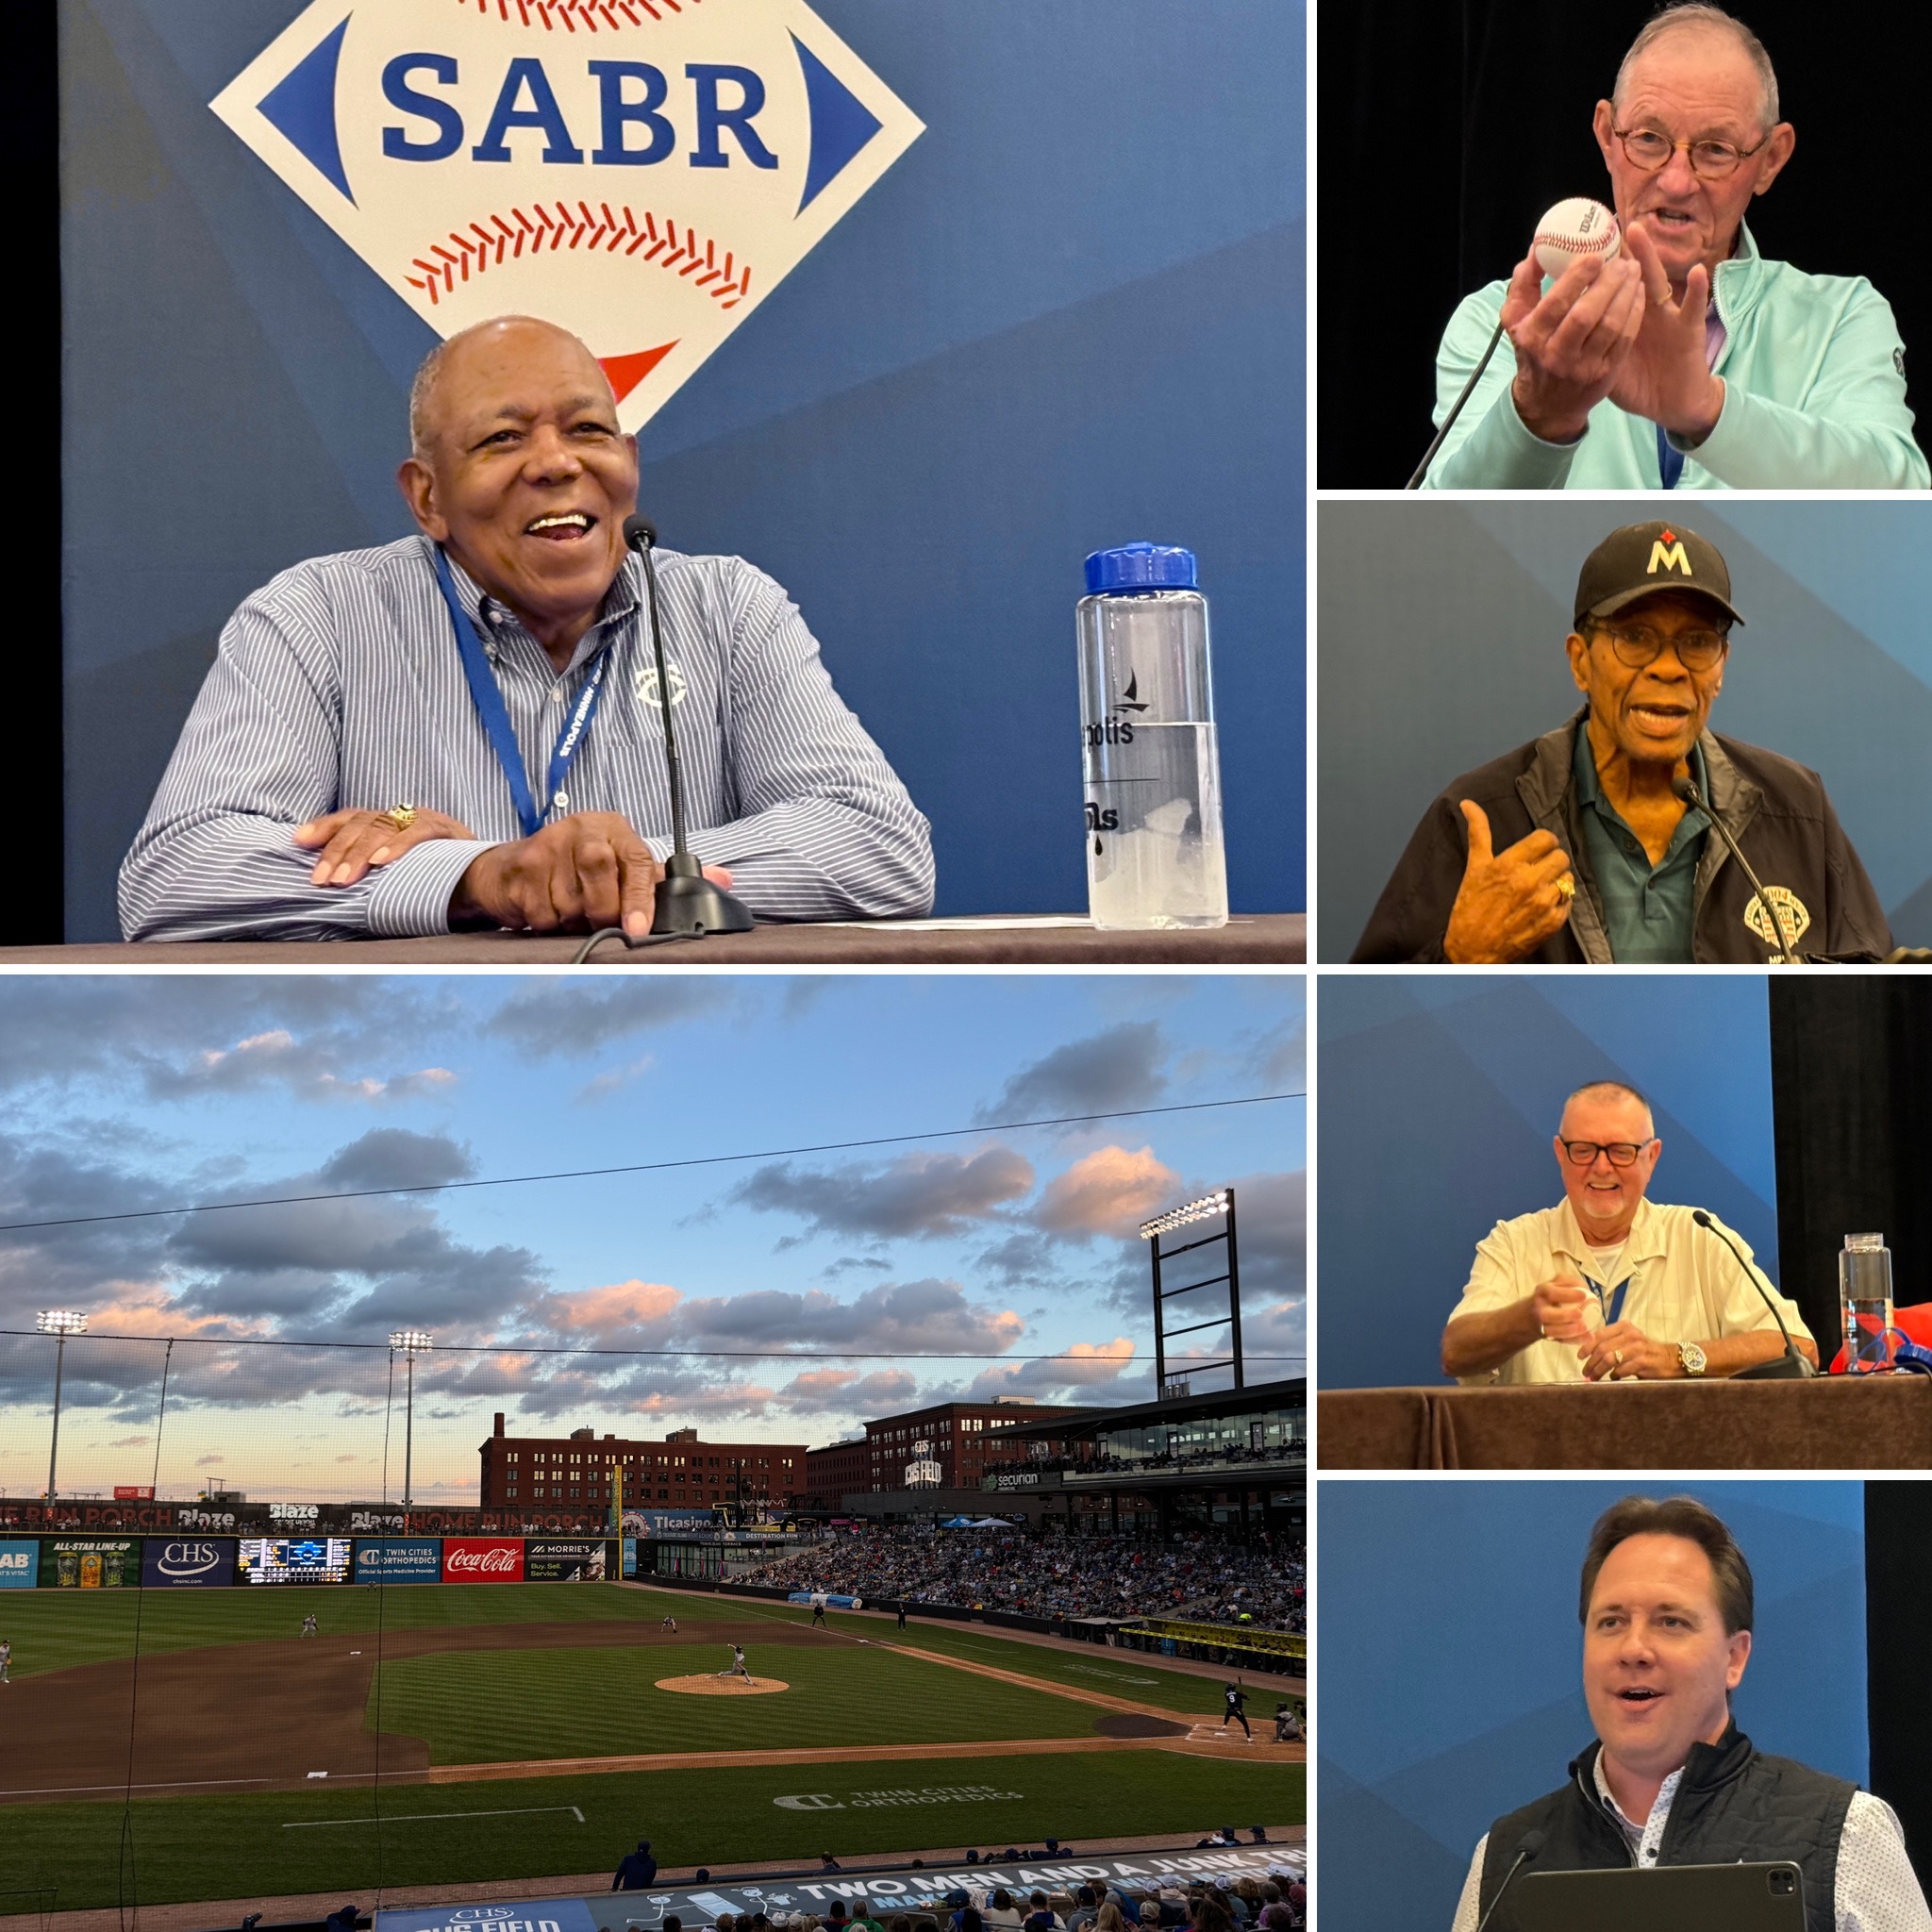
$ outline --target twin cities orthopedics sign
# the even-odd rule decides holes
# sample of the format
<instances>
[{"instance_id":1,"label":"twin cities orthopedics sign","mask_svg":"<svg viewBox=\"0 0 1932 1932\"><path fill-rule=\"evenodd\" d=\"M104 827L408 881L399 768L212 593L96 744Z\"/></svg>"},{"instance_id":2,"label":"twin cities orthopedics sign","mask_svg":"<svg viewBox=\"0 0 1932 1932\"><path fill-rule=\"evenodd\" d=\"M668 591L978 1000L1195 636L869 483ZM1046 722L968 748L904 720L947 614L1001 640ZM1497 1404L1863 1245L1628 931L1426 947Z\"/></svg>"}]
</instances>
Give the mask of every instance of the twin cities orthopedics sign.
<instances>
[{"instance_id":1,"label":"twin cities orthopedics sign","mask_svg":"<svg viewBox=\"0 0 1932 1932\"><path fill-rule=\"evenodd\" d=\"M479 1538L446 1538L442 1543L442 1581L463 1583L506 1583L525 1581L525 1542L521 1540Z\"/></svg>"},{"instance_id":2,"label":"twin cities orthopedics sign","mask_svg":"<svg viewBox=\"0 0 1932 1932\"><path fill-rule=\"evenodd\" d=\"M437 1538L357 1539L354 1546L353 1577L357 1583L436 1583L441 1579L441 1540Z\"/></svg>"},{"instance_id":3,"label":"twin cities orthopedics sign","mask_svg":"<svg viewBox=\"0 0 1932 1932\"><path fill-rule=\"evenodd\" d=\"M183 1537L150 1538L142 1542L142 1583L148 1587L226 1587L236 1581L237 1545L233 1539Z\"/></svg>"},{"instance_id":4,"label":"twin cities orthopedics sign","mask_svg":"<svg viewBox=\"0 0 1932 1932\"><path fill-rule=\"evenodd\" d=\"M627 429L645 423L894 163L923 130L921 122L803 0L315 0L210 103L213 111L396 293L442 336L503 312L541 314L578 333L606 364Z\"/></svg>"},{"instance_id":5,"label":"twin cities orthopedics sign","mask_svg":"<svg viewBox=\"0 0 1932 1932\"><path fill-rule=\"evenodd\" d=\"M32 1588L36 1586L39 1572L40 1547L38 1540L0 1540L0 1588Z\"/></svg>"}]
</instances>

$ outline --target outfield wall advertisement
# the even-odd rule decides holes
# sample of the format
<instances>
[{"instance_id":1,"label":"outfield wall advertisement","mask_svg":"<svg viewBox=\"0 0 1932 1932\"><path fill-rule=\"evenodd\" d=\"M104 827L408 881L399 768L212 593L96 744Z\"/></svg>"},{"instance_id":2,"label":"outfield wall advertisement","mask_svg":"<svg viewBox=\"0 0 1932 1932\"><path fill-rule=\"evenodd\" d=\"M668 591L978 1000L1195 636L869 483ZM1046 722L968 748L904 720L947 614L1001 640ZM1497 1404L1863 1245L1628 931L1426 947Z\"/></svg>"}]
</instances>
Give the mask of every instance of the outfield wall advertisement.
<instances>
[{"instance_id":1,"label":"outfield wall advertisement","mask_svg":"<svg viewBox=\"0 0 1932 1932\"><path fill-rule=\"evenodd\" d=\"M357 1583L437 1583L442 1579L441 1540L435 1538L356 1540L353 1555L353 1576Z\"/></svg>"},{"instance_id":2,"label":"outfield wall advertisement","mask_svg":"<svg viewBox=\"0 0 1932 1932\"><path fill-rule=\"evenodd\" d=\"M480 1583L504 1583L525 1581L525 1543L520 1540L475 1538L450 1538L443 1541L442 1577L445 1582Z\"/></svg>"},{"instance_id":3,"label":"outfield wall advertisement","mask_svg":"<svg viewBox=\"0 0 1932 1932\"><path fill-rule=\"evenodd\" d=\"M139 1540L59 1539L52 1541L42 1551L42 1568L53 1572L43 1579L57 1587L89 1589L140 1586L142 1547Z\"/></svg>"},{"instance_id":4,"label":"outfield wall advertisement","mask_svg":"<svg viewBox=\"0 0 1932 1932\"><path fill-rule=\"evenodd\" d=\"M237 1550L234 1540L207 1538L144 1539L141 1579L144 1587L226 1587L236 1582Z\"/></svg>"},{"instance_id":5,"label":"outfield wall advertisement","mask_svg":"<svg viewBox=\"0 0 1932 1932\"><path fill-rule=\"evenodd\" d=\"M601 1541L530 1541L525 1547L525 1581L605 1581L608 1571L607 1544Z\"/></svg>"},{"instance_id":6,"label":"outfield wall advertisement","mask_svg":"<svg viewBox=\"0 0 1932 1932\"><path fill-rule=\"evenodd\" d=\"M0 1588L34 1588L37 1582L39 1570L39 1544L37 1541L0 1541Z\"/></svg>"}]
</instances>

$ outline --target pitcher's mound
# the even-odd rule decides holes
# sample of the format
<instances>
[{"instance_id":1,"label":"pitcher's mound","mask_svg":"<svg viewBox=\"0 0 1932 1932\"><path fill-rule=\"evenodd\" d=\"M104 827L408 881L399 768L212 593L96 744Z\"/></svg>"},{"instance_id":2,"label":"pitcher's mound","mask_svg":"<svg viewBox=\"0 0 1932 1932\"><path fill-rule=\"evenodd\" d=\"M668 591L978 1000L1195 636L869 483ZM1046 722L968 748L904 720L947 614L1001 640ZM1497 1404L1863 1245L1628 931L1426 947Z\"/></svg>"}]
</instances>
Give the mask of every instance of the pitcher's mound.
<instances>
[{"instance_id":1,"label":"pitcher's mound","mask_svg":"<svg viewBox=\"0 0 1932 1932\"><path fill-rule=\"evenodd\" d=\"M658 1680L657 1688L675 1692L704 1695L733 1695L762 1694L786 1690L790 1686L783 1681L767 1677L757 1677L748 1683L743 1677L704 1674Z\"/></svg>"}]
</instances>

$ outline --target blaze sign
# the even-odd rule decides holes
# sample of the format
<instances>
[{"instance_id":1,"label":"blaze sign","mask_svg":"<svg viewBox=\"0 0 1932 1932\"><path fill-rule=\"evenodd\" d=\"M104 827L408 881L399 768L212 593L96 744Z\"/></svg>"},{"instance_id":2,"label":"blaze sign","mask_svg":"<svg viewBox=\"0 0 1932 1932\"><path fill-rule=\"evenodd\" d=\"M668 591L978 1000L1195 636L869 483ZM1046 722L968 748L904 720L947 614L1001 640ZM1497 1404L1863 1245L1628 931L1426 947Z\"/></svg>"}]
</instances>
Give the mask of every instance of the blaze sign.
<instances>
[{"instance_id":1,"label":"blaze sign","mask_svg":"<svg viewBox=\"0 0 1932 1932\"><path fill-rule=\"evenodd\" d=\"M443 337L504 312L538 314L579 334L606 367L628 431L644 424L867 192L923 131L922 123L803 0L315 0L210 103L213 111L398 295Z\"/></svg>"}]
</instances>

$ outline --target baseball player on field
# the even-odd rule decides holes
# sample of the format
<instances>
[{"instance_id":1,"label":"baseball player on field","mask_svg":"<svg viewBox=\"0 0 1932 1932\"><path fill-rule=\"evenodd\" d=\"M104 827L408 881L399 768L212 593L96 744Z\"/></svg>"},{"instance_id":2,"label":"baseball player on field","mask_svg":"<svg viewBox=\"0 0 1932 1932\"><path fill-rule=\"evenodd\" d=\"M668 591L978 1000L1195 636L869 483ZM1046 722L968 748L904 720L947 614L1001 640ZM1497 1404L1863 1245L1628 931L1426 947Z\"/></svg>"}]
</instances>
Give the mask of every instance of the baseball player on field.
<instances>
[{"instance_id":1,"label":"baseball player on field","mask_svg":"<svg viewBox=\"0 0 1932 1932\"><path fill-rule=\"evenodd\" d=\"M732 1662L726 1669L717 1674L721 1677L741 1676L749 1685L753 1682L742 1646L734 1642L732 1646Z\"/></svg>"}]
</instances>

